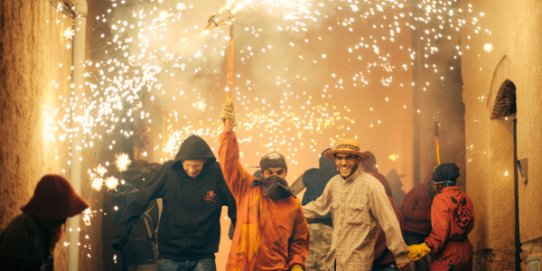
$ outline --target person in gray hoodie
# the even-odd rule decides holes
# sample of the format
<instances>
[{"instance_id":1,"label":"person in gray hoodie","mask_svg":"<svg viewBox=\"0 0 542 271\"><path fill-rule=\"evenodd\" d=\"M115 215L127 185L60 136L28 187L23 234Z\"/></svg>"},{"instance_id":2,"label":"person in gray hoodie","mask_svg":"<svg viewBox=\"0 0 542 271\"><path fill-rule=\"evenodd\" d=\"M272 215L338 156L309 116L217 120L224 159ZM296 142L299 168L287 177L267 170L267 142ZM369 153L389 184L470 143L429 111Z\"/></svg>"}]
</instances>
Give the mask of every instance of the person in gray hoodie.
<instances>
[{"instance_id":1,"label":"person in gray hoodie","mask_svg":"<svg viewBox=\"0 0 542 271\"><path fill-rule=\"evenodd\" d=\"M125 243L133 225L144 211L150 201L162 197L163 207L159 224L157 237L158 245L158 254L157 271L177 270L198 271L202 270L209 271L216 271L215 254L218 250L220 238L220 216L222 206L228 206L228 213L234 224L236 209L235 201L227 187L219 165L208 144L200 137L193 135L185 139L174 159L162 164L146 185L136 194L134 198L125 208L121 214L118 228L113 241L113 248L120 250Z\"/></svg>"}]
</instances>

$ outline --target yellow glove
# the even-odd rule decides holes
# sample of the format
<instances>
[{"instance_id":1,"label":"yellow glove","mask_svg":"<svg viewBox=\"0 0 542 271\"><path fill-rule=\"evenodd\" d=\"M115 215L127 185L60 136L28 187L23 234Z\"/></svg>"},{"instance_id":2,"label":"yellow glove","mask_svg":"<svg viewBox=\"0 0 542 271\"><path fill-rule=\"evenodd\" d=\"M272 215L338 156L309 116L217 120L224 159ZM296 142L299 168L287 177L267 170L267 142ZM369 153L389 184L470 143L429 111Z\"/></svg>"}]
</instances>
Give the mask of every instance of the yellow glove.
<instances>
[{"instance_id":1,"label":"yellow glove","mask_svg":"<svg viewBox=\"0 0 542 271\"><path fill-rule=\"evenodd\" d=\"M302 271L304 270L302 266L303 265L295 264L295 266L294 264L290 270L293 271Z\"/></svg>"},{"instance_id":2,"label":"yellow glove","mask_svg":"<svg viewBox=\"0 0 542 271\"><path fill-rule=\"evenodd\" d=\"M426 255L431 252L431 250L427 245L426 243L422 243L418 244L411 245L407 248L409 249L409 254L408 256L410 261L416 261L422 258Z\"/></svg>"},{"instance_id":3,"label":"yellow glove","mask_svg":"<svg viewBox=\"0 0 542 271\"><path fill-rule=\"evenodd\" d=\"M221 113L221 117L223 121L227 120L227 119L231 120L232 126L232 127L235 126L235 113L232 102L228 102L224 103L222 112Z\"/></svg>"}]
</instances>

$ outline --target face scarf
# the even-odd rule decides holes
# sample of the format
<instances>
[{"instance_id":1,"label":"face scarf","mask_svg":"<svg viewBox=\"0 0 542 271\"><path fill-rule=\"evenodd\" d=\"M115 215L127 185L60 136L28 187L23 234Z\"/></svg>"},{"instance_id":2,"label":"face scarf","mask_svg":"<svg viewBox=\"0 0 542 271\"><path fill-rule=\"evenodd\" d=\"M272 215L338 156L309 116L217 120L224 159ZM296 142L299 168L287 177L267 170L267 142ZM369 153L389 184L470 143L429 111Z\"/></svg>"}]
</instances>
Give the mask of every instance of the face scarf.
<instances>
[{"instance_id":1,"label":"face scarf","mask_svg":"<svg viewBox=\"0 0 542 271\"><path fill-rule=\"evenodd\" d=\"M292 195L292 193L285 179L274 175L257 182L262 185L262 189L264 193L264 195L274 200L285 199Z\"/></svg>"}]
</instances>

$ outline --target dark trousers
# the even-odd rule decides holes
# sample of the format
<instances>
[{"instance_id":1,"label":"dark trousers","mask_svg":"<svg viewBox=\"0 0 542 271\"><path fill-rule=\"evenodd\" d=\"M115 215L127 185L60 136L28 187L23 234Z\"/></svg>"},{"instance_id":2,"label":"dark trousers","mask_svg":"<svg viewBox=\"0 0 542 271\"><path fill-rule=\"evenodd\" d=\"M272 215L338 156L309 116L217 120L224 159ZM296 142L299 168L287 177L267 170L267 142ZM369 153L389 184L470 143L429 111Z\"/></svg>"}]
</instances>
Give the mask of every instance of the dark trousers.
<instances>
[{"instance_id":1,"label":"dark trousers","mask_svg":"<svg viewBox=\"0 0 542 271\"><path fill-rule=\"evenodd\" d=\"M156 270L159 271L216 271L216 264L214 258L206 258L197 260L192 260L186 259L181 261L177 261L169 259L159 259L157 263Z\"/></svg>"}]
</instances>

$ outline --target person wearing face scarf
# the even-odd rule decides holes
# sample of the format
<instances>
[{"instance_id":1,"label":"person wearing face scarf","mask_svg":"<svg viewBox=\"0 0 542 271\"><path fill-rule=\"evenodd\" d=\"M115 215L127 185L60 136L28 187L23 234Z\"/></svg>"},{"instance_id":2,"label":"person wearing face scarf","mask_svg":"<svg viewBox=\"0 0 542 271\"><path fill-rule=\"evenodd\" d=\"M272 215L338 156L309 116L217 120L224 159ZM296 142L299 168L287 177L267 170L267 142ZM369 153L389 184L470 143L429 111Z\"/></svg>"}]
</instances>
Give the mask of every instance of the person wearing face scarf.
<instances>
[{"instance_id":1,"label":"person wearing face scarf","mask_svg":"<svg viewBox=\"0 0 542 271\"><path fill-rule=\"evenodd\" d=\"M300 271L304 269L304 262L308 255L309 235L307 221L303 215L300 202L292 193L285 178L288 171L286 161L283 155L277 152L271 152L263 156L260 161L262 179L257 178L247 172L242 166L239 160L239 147L236 135L233 131L235 120L235 115L232 102L228 102L224 105L222 116L224 123L224 131L220 137L219 160L226 182L237 203L237 221L233 236L232 244L226 267L227 271L277 270L284 271Z\"/></svg>"},{"instance_id":2,"label":"person wearing face scarf","mask_svg":"<svg viewBox=\"0 0 542 271\"><path fill-rule=\"evenodd\" d=\"M31 199L25 206L21 207L22 213L13 219L0 236L0 270L11 271L52 271L54 267L53 253L56 243L60 240L66 219L79 214L89 207L87 203L77 195L68 181L60 175L45 175L40 180Z\"/></svg>"},{"instance_id":3,"label":"person wearing face scarf","mask_svg":"<svg viewBox=\"0 0 542 271\"><path fill-rule=\"evenodd\" d=\"M377 229L382 228L387 240L387 247L395 256L395 269L405 269L409 263L408 254L408 249L402 237L399 222L383 185L373 176L363 171L361 164L363 160L367 158L366 154L360 151L359 143L354 139L343 139L332 149L326 152L324 156L334 161L339 174L333 177L327 184L321 196L303 207L304 214L307 219L311 219L332 213L333 231L330 250L325 260L326 270L355 271L361 270L365 271L372 270L376 243L379 235Z\"/></svg>"}]
</instances>

